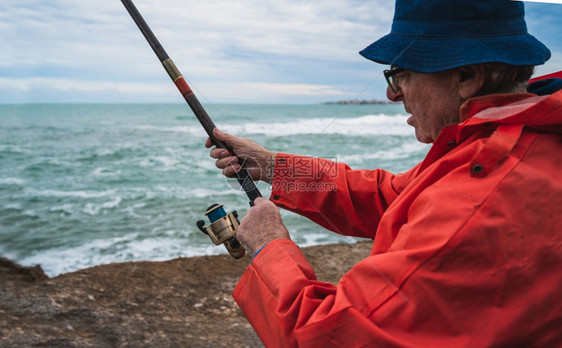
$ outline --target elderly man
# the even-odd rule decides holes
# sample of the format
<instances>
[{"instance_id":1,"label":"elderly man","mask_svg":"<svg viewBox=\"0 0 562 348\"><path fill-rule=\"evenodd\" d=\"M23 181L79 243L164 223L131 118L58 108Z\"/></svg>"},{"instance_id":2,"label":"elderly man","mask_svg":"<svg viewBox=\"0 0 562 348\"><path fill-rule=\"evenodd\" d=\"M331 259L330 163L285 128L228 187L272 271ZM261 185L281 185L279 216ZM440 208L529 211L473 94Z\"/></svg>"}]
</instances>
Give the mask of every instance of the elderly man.
<instances>
[{"instance_id":1,"label":"elderly man","mask_svg":"<svg viewBox=\"0 0 562 348\"><path fill-rule=\"evenodd\" d=\"M266 346L390 346L413 347L552 346L562 345L562 246L560 233L562 224L562 97L559 79L540 80L536 94L525 90L534 66L545 62L551 56L547 48L527 32L521 1L397 0L392 32L360 52L367 59L392 66L384 72L388 82L388 99L402 102L419 141L433 144L425 159L409 171L396 175L383 170L352 170L344 164L269 151L251 141L217 131L216 136L230 145L238 157L218 148L210 151L225 175L231 176L239 169L238 158L246 159L250 167L269 167L273 170L249 169L254 179L273 183L272 199L257 199L239 227L238 237L254 257L233 293L236 300ZM314 272L284 227L276 205L303 215L337 233L374 239L371 255L353 267L336 286L316 280ZM315 168L331 168L316 179L293 177L284 169L305 158ZM334 183L338 189L312 192L285 192L279 182Z\"/></svg>"}]
</instances>

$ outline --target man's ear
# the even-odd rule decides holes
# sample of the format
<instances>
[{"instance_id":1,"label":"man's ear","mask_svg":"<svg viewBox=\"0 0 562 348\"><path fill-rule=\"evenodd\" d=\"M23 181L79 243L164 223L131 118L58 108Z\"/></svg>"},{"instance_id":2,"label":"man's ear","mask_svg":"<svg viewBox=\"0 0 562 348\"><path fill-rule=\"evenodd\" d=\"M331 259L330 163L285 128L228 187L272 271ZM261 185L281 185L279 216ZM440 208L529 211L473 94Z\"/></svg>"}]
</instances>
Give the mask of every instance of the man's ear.
<instances>
[{"instance_id":1,"label":"man's ear","mask_svg":"<svg viewBox=\"0 0 562 348\"><path fill-rule=\"evenodd\" d=\"M470 98L476 95L481 89L484 84L485 78L482 67L477 65L471 65L458 68L459 74L459 96L465 100Z\"/></svg>"}]
</instances>

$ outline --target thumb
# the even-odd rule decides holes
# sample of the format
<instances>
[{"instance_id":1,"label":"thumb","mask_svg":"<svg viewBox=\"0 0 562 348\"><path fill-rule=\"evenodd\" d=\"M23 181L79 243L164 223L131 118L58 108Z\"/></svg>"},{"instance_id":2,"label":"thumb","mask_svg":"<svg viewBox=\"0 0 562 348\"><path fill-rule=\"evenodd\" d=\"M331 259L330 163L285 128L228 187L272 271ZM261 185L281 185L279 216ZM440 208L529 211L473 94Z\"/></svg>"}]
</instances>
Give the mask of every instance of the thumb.
<instances>
[{"instance_id":1,"label":"thumb","mask_svg":"<svg viewBox=\"0 0 562 348\"><path fill-rule=\"evenodd\" d=\"M269 200L263 197L257 197L254 201L254 205L258 205L267 204L267 203Z\"/></svg>"},{"instance_id":2,"label":"thumb","mask_svg":"<svg viewBox=\"0 0 562 348\"><path fill-rule=\"evenodd\" d=\"M215 127L213 130L213 134L216 139L216 140L220 141L225 144L226 144L226 146L230 148L233 146L230 139L232 136L229 134L222 131ZM218 144L213 144L216 145L218 148Z\"/></svg>"},{"instance_id":3,"label":"thumb","mask_svg":"<svg viewBox=\"0 0 562 348\"><path fill-rule=\"evenodd\" d=\"M244 139L223 131L219 130L218 128L214 128L213 130L213 134L215 135L217 139L225 143L233 150L238 149L244 144Z\"/></svg>"},{"instance_id":4,"label":"thumb","mask_svg":"<svg viewBox=\"0 0 562 348\"><path fill-rule=\"evenodd\" d=\"M230 134L222 131L217 128L214 128L213 130L213 134L214 134L216 138L224 142L226 142L230 139L232 139L233 135Z\"/></svg>"}]
</instances>

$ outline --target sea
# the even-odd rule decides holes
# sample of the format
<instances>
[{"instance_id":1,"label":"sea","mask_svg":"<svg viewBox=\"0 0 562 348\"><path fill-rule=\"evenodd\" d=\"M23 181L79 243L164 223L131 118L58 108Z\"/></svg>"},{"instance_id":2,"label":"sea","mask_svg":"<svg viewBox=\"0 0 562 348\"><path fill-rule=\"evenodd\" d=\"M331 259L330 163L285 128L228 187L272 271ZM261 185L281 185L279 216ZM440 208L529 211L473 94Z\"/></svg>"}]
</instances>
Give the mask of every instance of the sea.
<instances>
[{"instance_id":1,"label":"sea","mask_svg":"<svg viewBox=\"0 0 562 348\"><path fill-rule=\"evenodd\" d=\"M0 105L0 254L25 266L40 265L50 277L80 269L108 263L132 261L158 261L176 258L227 253L223 246L215 246L196 226L197 221L204 219L206 208L213 203L222 203L227 211L237 210L242 218L249 207L247 196L221 174L204 145L207 136L186 104L26 104L22 105ZM353 169L385 169L395 173L406 171L423 159L430 147L416 141L413 129L406 124L406 115L401 104L374 105L266 105L219 104L204 106L218 128L251 139L273 151L327 158L348 164ZM282 211L282 217L295 242L301 246L308 246L342 242L353 243L356 239L337 235L291 212ZM264 197L269 197L271 190L266 183L258 183L258 188Z\"/></svg>"}]
</instances>

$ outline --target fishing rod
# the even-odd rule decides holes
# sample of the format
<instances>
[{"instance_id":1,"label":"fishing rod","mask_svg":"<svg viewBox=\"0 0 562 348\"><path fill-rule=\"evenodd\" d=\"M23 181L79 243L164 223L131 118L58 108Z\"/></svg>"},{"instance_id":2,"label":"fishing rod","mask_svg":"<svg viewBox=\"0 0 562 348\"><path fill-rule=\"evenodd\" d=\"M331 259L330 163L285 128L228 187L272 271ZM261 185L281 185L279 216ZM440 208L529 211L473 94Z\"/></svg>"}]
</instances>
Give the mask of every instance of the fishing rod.
<instances>
[{"instance_id":1,"label":"fishing rod","mask_svg":"<svg viewBox=\"0 0 562 348\"><path fill-rule=\"evenodd\" d=\"M123 4L150 45L166 71L193 112L216 147L226 149L232 152L232 149L225 143L215 137L212 130L216 127L176 66L164 49L154 34L131 0L121 0ZM208 227L204 227L204 220L197 221L197 225L200 230L209 236L216 245L224 244L231 255L236 258L241 258L244 254L244 249L235 237L237 228L239 224L237 211L226 214L222 205L214 204L208 208L206 214L212 224ZM262 197L254 182L249 175L246 169L242 168L236 175L237 180L249 198L251 207L256 198Z\"/></svg>"}]
</instances>

